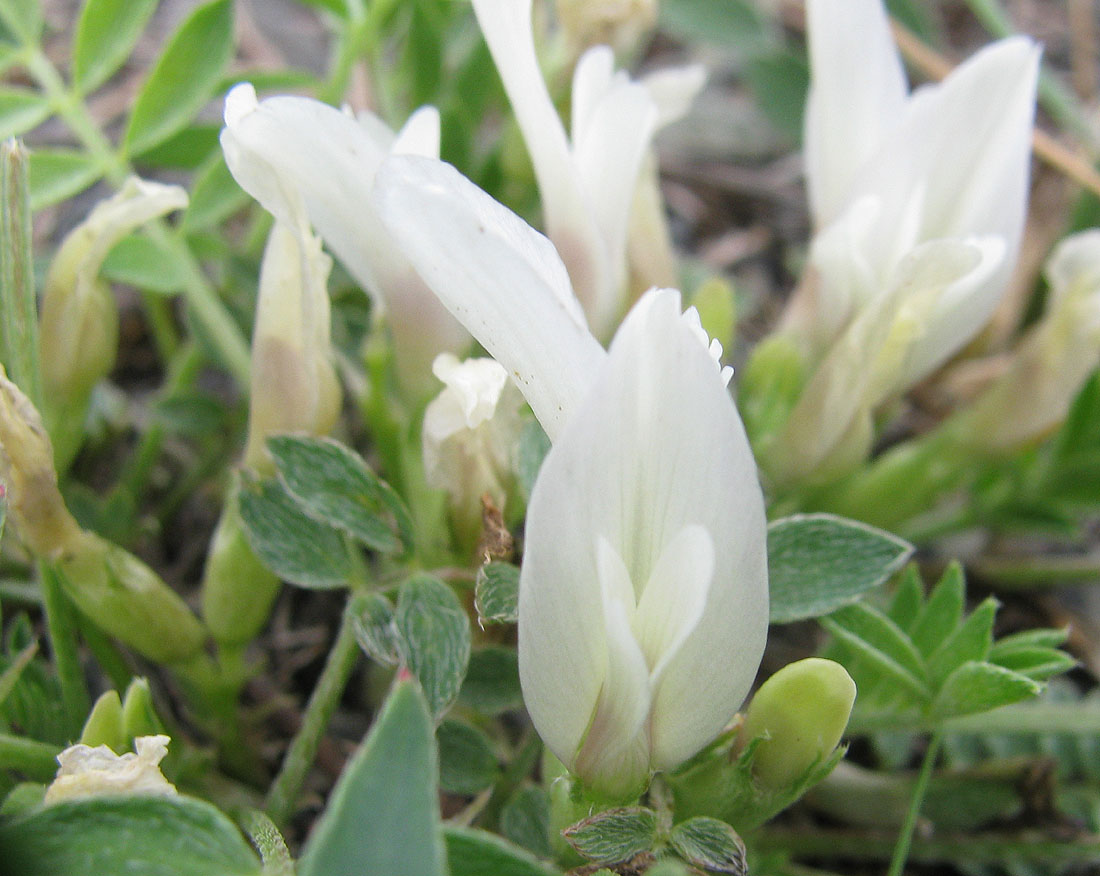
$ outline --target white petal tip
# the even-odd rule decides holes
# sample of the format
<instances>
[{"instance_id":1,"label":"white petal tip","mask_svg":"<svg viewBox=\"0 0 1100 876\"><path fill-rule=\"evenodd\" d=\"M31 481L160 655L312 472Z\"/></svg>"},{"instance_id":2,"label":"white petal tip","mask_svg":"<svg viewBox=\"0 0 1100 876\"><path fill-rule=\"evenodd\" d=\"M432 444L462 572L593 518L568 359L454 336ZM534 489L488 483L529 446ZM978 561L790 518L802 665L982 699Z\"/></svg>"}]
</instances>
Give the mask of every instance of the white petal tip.
<instances>
[{"instance_id":1,"label":"white petal tip","mask_svg":"<svg viewBox=\"0 0 1100 876\"><path fill-rule=\"evenodd\" d=\"M243 118L258 108L258 99L254 86L248 82L241 82L234 86L226 95L224 109L224 120L227 126L233 126L241 122Z\"/></svg>"}]
</instances>

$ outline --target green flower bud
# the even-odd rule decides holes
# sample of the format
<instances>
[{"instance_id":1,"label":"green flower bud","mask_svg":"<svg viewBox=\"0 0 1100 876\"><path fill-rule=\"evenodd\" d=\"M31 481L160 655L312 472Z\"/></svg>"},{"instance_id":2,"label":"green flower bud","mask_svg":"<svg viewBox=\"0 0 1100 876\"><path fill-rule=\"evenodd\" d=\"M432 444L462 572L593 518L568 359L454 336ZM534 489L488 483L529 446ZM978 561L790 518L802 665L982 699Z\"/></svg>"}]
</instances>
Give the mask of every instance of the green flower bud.
<instances>
[{"instance_id":1,"label":"green flower bud","mask_svg":"<svg viewBox=\"0 0 1100 876\"><path fill-rule=\"evenodd\" d=\"M84 725L79 742L90 747L105 745L115 752L122 752L130 748L130 740L123 727L123 708L118 692L112 689L102 694L95 703Z\"/></svg>"},{"instance_id":2,"label":"green flower bud","mask_svg":"<svg viewBox=\"0 0 1100 876\"><path fill-rule=\"evenodd\" d=\"M128 686L122 702L122 728L128 746L137 737L158 735L165 733L165 728L156 712L153 702L148 680L144 678L134 678Z\"/></svg>"},{"instance_id":3,"label":"green flower bud","mask_svg":"<svg viewBox=\"0 0 1100 876\"><path fill-rule=\"evenodd\" d=\"M201 650L205 636L202 626L180 597L148 566L132 554L90 532L83 532L56 559L55 566L67 594L81 611L106 632L153 661L160 663L172 663L190 659Z\"/></svg>"},{"instance_id":4,"label":"green flower bud","mask_svg":"<svg viewBox=\"0 0 1100 876\"><path fill-rule=\"evenodd\" d=\"M774 333L756 346L740 375L739 382L739 406L750 440L758 452L768 439L781 431L798 399L805 382L805 358L803 352L789 336Z\"/></svg>"},{"instance_id":5,"label":"green flower bud","mask_svg":"<svg viewBox=\"0 0 1100 876\"><path fill-rule=\"evenodd\" d=\"M254 639L266 622L280 586L279 578L263 565L255 555L247 540L239 514L238 502L239 482L235 482L209 547L202 587L202 615L213 637L220 645L243 645Z\"/></svg>"},{"instance_id":6,"label":"green flower bud","mask_svg":"<svg viewBox=\"0 0 1100 876\"><path fill-rule=\"evenodd\" d=\"M793 786L817 762L827 757L836 748L846 727L856 695L856 685L841 664L822 658L809 658L788 665L768 679L753 698L737 740L738 751L756 739L763 739L756 749L753 764L755 779L765 788L780 790Z\"/></svg>"}]
</instances>

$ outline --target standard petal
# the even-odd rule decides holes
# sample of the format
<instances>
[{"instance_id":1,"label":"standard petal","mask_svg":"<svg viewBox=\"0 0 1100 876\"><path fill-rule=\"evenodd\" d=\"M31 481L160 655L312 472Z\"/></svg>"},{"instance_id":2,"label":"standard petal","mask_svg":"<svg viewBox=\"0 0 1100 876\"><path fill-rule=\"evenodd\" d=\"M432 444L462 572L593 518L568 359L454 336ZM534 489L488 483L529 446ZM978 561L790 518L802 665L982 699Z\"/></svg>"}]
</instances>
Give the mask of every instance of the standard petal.
<instances>
[{"instance_id":1,"label":"standard petal","mask_svg":"<svg viewBox=\"0 0 1100 876\"><path fill-rule=\"evenodd\" d=\"M806 169L810 200L816 225L820 228L837 217L848 201L849 191L861 167L878 149L900 116L907 97L906 77L880 0L811 0L807 4L807 29L809 37L812 81L806 112L804 134Z\"/></svg>"},{"instance_id":2,"label":"standard petal","mask_svg":"<svg viewBox=\"0 0 1100 876\"><path fill-rule=\"evenodd\" d=\"M580 732L598 691L590 667L602 656L606 633L597 622L601 615L594 536L602 536L615 548L633 581L649 581L667 545L688 525L704 526L715 544L714 574L702 618L665 669L651 715L650 732L655 767L669 767L688 757L717 734L738 708L755 674L767 633L767 598L764 509L755 466L741 423L711 356L681 313L678 292L656 290L646 293L623 322L591 392L572 417L545 460L529 505L520 597L519 641L521 678L535 727L554 726L571 712L573 723L557 740Z\"/></svg>"},{"instance_id":3,"label":"standard petal","mask_svg":"<svg viewBox=\"0 0 1100 876\"><path fill-rule=\"evenodd\" d=\"M376 186L376 203L391 235L438 298L512 376L551 439L555 439L586 394L605 354L586 326L563 265L550 242L444 162L408 156L395 156L386 161Z\"/></svg>"}]
</instances>

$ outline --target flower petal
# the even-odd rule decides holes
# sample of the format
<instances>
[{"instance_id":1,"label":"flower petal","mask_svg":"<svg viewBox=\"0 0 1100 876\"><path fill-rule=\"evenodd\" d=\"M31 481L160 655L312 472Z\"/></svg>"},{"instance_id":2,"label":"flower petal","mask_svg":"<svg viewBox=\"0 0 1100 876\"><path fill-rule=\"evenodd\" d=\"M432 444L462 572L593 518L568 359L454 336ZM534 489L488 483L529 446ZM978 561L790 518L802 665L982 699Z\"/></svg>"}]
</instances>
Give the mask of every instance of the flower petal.
<instances>
[{"instance_id":1,"label":"flower petal","mask_svg":"<svg viewBox=\"0 0 1100 876\"><path fill-rule=\"evenodd\" d=\"M446 164L421 158L397 155L386 161L376 188L376 205L392 236L439 299L510 373L551 439L555 439L586 394L605 353L588 330L563 264L549 241Z\"/></svg>"},{"instance_id":2,"label":"flower petal","mask_svg":"<svg viewBox=\"0 0 1100 876\"><path fill-rule=\"evenodd\" d=\"M906 77L880 0L809 0L806 11L812 73L812 82L806 110L804 135L807 184L815 223L820 228L836 218L848 202L851 186L864 163L875 154L901 114L907 98Z\"/></svg>"}]
</instances>

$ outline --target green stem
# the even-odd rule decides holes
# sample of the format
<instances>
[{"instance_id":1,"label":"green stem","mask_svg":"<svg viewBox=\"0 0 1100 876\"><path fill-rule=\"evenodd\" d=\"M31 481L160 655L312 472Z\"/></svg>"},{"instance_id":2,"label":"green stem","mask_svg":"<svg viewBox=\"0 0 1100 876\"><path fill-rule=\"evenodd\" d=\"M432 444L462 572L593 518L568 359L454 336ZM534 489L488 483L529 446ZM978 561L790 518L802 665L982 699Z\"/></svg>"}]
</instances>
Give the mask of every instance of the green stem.
<instances>
[{"instance_id":1,"label":"green stem","mask_svg":"<svg viewBox=\"0 0 1100 876\"><path fill-rule=\"evenodd\" d=\"M66 721L66 732L72 740L78 738L91 706L78 654L75 619L72 614L73 610L51 565L44 561L39 561L38 567L49 636L60 687L62 703Z\"/></svg>"},{"instance_id":2,"label":"green stem","mask_svg":"<svg viewBox=\"0 0 1100 876\"><path fill-rule=\"evenodd\" d=\"M353 669L358 659L360 650L353 629L353 620L358 613L358 599L353 596L347 603L337 638L328 656L325 666L303 714L301 726L285 755L282 766L271 787L265 803L266 812L276 824L285 824L293 812L299 794L307 774L314 761L320 741L330 721Z\"/></svg>"},{"instance_id":3,"label":"green stem","mask_svg":"<svg viewBox=\"0 0 1100 876\"><path fill-rule=\"evenodd\" d=\"M915 786L909 808L894 850L887 876L903 876L904 867L908 857L920 811L934 767L935 762L943 741L943 733L937 729L931 736Z\"/></svg>"},{"instance_id":4,"label":"green stem","mask_svg":"<svg viewBox=\"0 0 1100 876\"><path fill-rule=\"evenodd\" d=\"M45 742L0 733L0 768L20 770L29 777L39 781L50 781L57 772L56 756L60 751L59 747Z\"/></svg>"}]
</instances>

